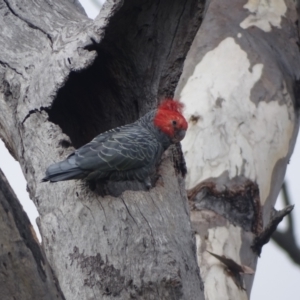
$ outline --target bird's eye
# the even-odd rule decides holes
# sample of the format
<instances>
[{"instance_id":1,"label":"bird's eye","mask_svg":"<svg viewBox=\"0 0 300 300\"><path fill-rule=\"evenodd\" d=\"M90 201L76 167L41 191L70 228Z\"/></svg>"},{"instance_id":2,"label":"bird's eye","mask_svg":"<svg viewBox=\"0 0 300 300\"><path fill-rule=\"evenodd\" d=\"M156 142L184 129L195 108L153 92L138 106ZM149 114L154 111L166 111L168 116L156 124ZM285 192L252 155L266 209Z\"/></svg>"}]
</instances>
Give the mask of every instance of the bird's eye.
<instances>
[{"instance_id":1,"label":"bird's eye","mask_svg":"<svg viewBox=\"0 0 300 300\"><path fill-rule=\"evenodd\" d=\"M172 123L175 127L177 125L177 121L175 120L173 120Z\"/></svg>"}]
</instances>

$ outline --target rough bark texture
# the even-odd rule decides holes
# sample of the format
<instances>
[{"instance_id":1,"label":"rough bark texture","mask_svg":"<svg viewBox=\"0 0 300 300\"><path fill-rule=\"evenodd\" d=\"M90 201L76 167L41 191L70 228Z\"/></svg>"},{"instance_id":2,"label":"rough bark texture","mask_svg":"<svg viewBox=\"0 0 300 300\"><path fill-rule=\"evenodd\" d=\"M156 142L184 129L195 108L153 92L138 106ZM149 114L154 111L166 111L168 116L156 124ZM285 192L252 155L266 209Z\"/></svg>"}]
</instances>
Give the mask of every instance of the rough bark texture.
<instances>
[{"instance_id":1,"label":"rough bark texture","mask_svg":"<svg viewBox=\"0 0 300 300\"><path fill-rule=\"evenodd\" d=\"M0 168L0 230L1 234L0 239L0 291L1 299L5 300L12 299L20 299L24 300L39 299L44 300L64 299L59 287L57 280L54 276L37 239L33 228L27 216L7 181Z\"/></svg>"},{"instance_id":2,"label":"rough bark texture","mask_svg":"<svg viewBox=\"0 0 300 300\"><path fill-rule=\"evenodd\" d=\"M238 279L237 272L225 265L218 257L232 260L237 264L255 269L257 257L263 244L267 242L281 218L292 210L291 206L273 217L273 207L281 187L287 164L293 150L299 126L299 83L300 73L299 44L295 1L243 1L211 0L202 25L197 34L186 59L183 72L176 91L176 97L186 104L185 114L189 122L189 131L182 144L188 170L186 182L192 211L191 218L196 234L198 263L204 283L206 299L249 299L254 275L243 275Z\"/></svg>"},{"instance_id":3,"label":"rough bark texture","mask_svg":"<svg viewBox=\"0 0 300 300\"><path fill-rule=\"evenodd\" d=\"M1 0L0 5L0 43L2 47L0 57L0 134L10 152L20 163L28 184L28 190L40 213L39 225L46 256L57 277L65 299L204 299L202 286L196 259L194 237L191 230L186 195L182 178L175 166L181 165L171 151L167 152L158 171L161 176L151 191L126 191L118 198L110 196L101 197L91 191L80 182L73 181L54 184L40 182L48 165L63 158L77 147L87 142L97 134L113 127L131 122L155 106L161 97L172 95L181 72L185 56L201 22L204 2L199 0L131 1L109 1L105 3L98 17L93 21L86 18L79 7L65 1L23 1L21 6L16 0Z\"/></svg>"}]
</instances>

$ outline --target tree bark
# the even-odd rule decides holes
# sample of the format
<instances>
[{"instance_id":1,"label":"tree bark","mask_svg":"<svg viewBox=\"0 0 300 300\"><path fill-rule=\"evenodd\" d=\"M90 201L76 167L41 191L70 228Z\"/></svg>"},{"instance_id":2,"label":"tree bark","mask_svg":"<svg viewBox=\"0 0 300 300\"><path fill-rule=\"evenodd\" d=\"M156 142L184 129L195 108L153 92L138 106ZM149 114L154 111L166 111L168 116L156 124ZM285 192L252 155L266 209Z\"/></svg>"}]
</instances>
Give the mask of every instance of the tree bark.
<instances>
[{"instance_id":1,"label":"tree bark","mask_svg":"<svg viewBox=\"0 0 300 300\"><path fill-rule=\"evenodd\" d=\"M20 299L24 300L41 299L41 300L64 299L59 287L57 280L54 275L41 248L37 239L33 228L27 216L14 193L6 180L0 168L0 229L1 233L0 244L0 291L1 299Z\"/></svg>"},{"instance_id":2,"label":"tree bark","mask_svg":"<svg viewBox=\"0 0 300 300\"><path fill-rule=\"evenodd\" d=\"M195 241L190 226L189 213L182 173L184 169L180 161L180 147L175 147L166 153L158 170L159 179L150 191L142 191L136 183L129 186L118 184L110 188L120 196L99 196L79 181L62 182L56 184L40 183L48 164L61 160L76 148L87 142L97 134L111 128L131 122L156 106L159 99L166 96L172 96L181 72L186 54L201 23L204 1L197 0L133 1L107 1L94 21L89 20L82 12L76 1L41 1L37 2L23 1L21 6L17 0L1 0L0 5L0 43L2 48L0 56L0 134L10 152L20 163L28 184L28 191L40 214L39 223L45 253L66 299L205 299L195 253Z\"/></svg>"},{"instance_id":3,"label":"tree bark","mask_svg":"<svg viewBox=\"0 0 300 300\"><path fill-rule=\"evenodd\" d=\"M273 208L298 131L299 87L299 57L296 7L293 1L226 1L210 0L208 6L201 0L128 1L107 1L94 21L86 17L77 1L41 1L37 3L30 1L0 0L0 42L2 49L0 56L0 135L10 152L20 163L28 184L28 190L40 213L39 225L45 254L61 288L60 297L68 299L205 299L249 299L258 255L279 222L292 208L274 213ZM134 121L151 109L164 97L172 97L185 61L185 66L175 94L186 106L185 115L189 121L189 130L183 146L188 171L186 181L191 212L191 224L183 177L185 170L179 145L166 152L158 169L159 178L151 191L144 191L139 184L109 184L108 189L111 194L101 197L78 180L53 184L40 182L48 165L61 159L105 130ZM199 28L205 10L205 20Z\"/></svg>"},{"instance_id":4,"label":"tree bark","mask_svg":"<svg viewBox=\"0 0 300 300\"><path fill-rule=\"evenodd\" d=\"M176 91L176 97L186 104L185 116L189 121L189 130L182 144L188 170L186 182L191 209L192 226L196 233L197 252L198 262L203 280L206 299L249 299L254 276L246 273L253 273L261 248L268 240L282 218L291 211L291 206L280 212L274 212L273 208L282 184L287 164L293 150L299 126L299 81L300 75L299 42L297 24L298 20L294 1L244 1L240 0L230 1L211 0L202 25L197 34L186 59L182 75Z\"/></svg>"}]
</instances>

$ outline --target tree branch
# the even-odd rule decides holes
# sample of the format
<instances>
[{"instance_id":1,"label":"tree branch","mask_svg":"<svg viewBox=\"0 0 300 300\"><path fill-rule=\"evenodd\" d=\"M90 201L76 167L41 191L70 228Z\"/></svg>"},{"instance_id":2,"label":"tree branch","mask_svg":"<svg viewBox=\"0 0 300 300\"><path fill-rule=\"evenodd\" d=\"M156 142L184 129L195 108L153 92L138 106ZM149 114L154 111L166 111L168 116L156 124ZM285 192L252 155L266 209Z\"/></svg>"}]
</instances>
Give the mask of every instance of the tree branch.
<instances>
[{"instance_id":1,"label":"tree branch","mask_svg":"<svg viewBox=\"0 0 300 300\"><path fill-rule=\"evenodd\" d=\"M56 278L54 276L41 247L37 239L33 228L27 216L0 168L0 229L1 233L0 238L0 281L1 299L21 299L25 300L34 299L48 300L55 299L65 299L61 291Z\"/></svg>"},{"instance_id":2,"label":"tree branch","mask_svg":"<svg viewBox=\"0 0 300 300\"><path fill-rule=\"evenodd\" d=\"M264 230L255 238L251 247L258 255L260 255L263 245L267 244L279 224L283 219L286 215L290 214L294 207L295 206L291 205L279 211L274 210L273 215L270 221Z\"/></svg>"},{"instance_id":3,"label":"tree branch","mask_svg":"<svg viewBox=\"0 0 300 300\"><path fill-rule=\"evenodd\" d=\"M288 217L288 224L287 228L284 232L277 230L273 233L272 237L276 244L284 250L296 264L300 266L300 248L297 244L297 243L294 230L294 223L293 216L292 214L288 214L287 219ZM286 205L290 206L291 204L290 197L286 183L284 183L282 187L283 198L285 205Z\"/></svg>"}]
</instances>

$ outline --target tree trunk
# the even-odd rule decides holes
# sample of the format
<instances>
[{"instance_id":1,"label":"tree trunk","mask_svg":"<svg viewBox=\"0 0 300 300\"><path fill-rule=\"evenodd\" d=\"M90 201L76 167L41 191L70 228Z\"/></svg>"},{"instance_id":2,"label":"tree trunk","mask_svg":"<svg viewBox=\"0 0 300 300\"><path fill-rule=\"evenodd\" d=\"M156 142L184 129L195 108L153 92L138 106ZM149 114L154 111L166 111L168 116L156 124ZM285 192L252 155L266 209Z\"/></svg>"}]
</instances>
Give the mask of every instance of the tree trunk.
<instances>
[{"instance_id":1,"label":"tree trunk","mask_svg":"<svg viewBox=\"0 0 300 300\"><path fill-rule=\"evenodd\" d=\"M60 290L56 280L40 246L32 226L27 216L11 188L6 180L0 168L0 230L1 234L0 243L0 283L1 299L15 299L30 300L34 299L49 300L55 299L59 300L64 298Z\"/></svg>"},{"instance_id":2,"label":"tree trunk","mask_svg":"<svg viewBox=\"0 0 300 300\"><path fill-rule=\"evenodd\" d=\"M188 170L186 182L191 209L192 226L196 233L198 263L203 281L206 299L249 299L254 276L250 274L255 270L257 258L261 251L262 244L266 243L282 218L292 210L291 206L280 212L275 212L273 208L282 184L287 164L293 150L299 126L299 85L300 71L299 46L295 1L247 1L211 0L202 25L197 34L186 59L183 72L175 94L186 106L185 115L189 122L189 130L182 144Z\"/></svg>"},{"instance_id":3,"label":"tree trunk","mask_svg":"<svg viewBox=\"0 0 300 300\"><path fill-rule=\"evenodd\" d=\"M182 175L184 168L180 162L181 154L180 147L175 147L166 153L158 170L159 178L154 187L149 192L141 190L137 183L131 185L117 184L110 187L115 196L109 195L102 197L93 192L80 181L63 182L54 184L40 182L48 165L61 159L102 131L134 121L156 105L159 99L166 96L172 96L182 69L185 56L201 23L204 1L197 0L133 1L109 1L104 4L98 17L93 21L85 17L76 1L41 1L37 2L23 1L21 6L17 0L1 0L0 5L1 44L0 65L0 107L0 134L10 152L20 163L28 184L28 190L40 213L39 224L45 253L66 299L205 299L195 253L195 241L190 225L188 204Z\"/></svg>"},{"instance_id":4,"label":"tree trunk","mask_svg":"<svg viewBox=\"0 0 300 300\"><path fill-rule=\"evenodd\" d=\"M20 163L28 184L28 190L39 211L39 224L44 252L63 292L58 297L69 299L205 299L249 299L257 257L276 226L291 207L276 213L273 208L298 131L299 58L295 3L290 0L253 2L221 0L211 0L205 8L205 19L200 29L205 0L166 0L162 1L116 0L107 1L94 21L86 17L77 1L40 1L36 4L28 0L19 5L17 0L0 0L0 43L2 47L0 55L0 135L10 152ZM48 165L60 160L98 134L114 127L132 122L156 106L162 97L172 97L183 68L176 94L186 105L186 116L189 122L189 130L183 145L188 170L186 181L191 212L191 222L183 177L185 169L179 144L164 155L158 170L159 178L151 191L144 191L138 183L111 184L107 187L109 194L103 197L92 191L79 180L53 184L40 182Z\"/></svg>"}]
</instances>

